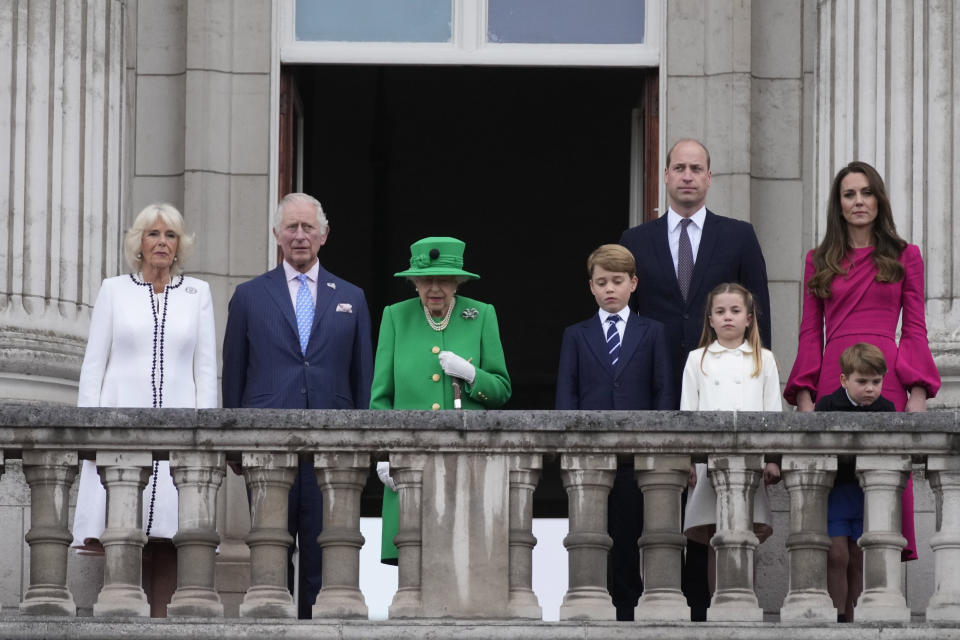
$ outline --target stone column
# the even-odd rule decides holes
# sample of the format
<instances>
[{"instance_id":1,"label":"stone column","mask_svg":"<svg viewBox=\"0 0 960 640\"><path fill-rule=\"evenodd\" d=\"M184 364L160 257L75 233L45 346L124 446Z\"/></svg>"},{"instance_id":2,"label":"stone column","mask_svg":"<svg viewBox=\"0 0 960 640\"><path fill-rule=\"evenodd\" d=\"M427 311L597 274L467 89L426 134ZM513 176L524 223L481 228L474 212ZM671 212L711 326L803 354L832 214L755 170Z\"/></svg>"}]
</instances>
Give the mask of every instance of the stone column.
<instances>
[{"instance_id":1,"label":"stone column","mask_svg":"<svg viewBox=\"0 0 960 640\"><path fill-rule=\"evenodd\" d=\"M686 540L681 530L681 495L688 482L691 461L688 455L636 455L633 461L638 484L643 494L644 508L644 530L639 542L642 553L642 573L644 580L644 590L635 610L635 619L639 621L686 621L690 619L690 609L681 590L681 562Z\"/></svg>"},{"instance_id":2,"label":"stone column","mask_svg":"<svg viewBox=\"0 0 960 640\"><path fill-rule=\"evenodd\" d=\"M932 537L930 543L934 553L935 581L936 589L929 602L926 611L927 622L948 622L955 623L960 621L960 459L956 456L929 456L927 464L928 479L936 501L936 532Z\"/></svg>"},{"instance_id":3,"label":"stone column","mask_svg":"<svg viewBox=\"0 0 960 640\"><path fill-rule=\"evenodd\" d=\"M323 494L323 530L317 540L323 551L322 586L312 609L312 618L368 618L368 610L362 593L359 588L359 554L365 540L360 531L360 497L370 469L370 455L366 453L347 453L321 452L314 455L315 474Z\"/></svg>"},{"instance_id":4,"label":"stone column","mask_svg":"<svg viewBox=\"0 0 960 640\"><path fill-rule=\"evenodd\" d=\"M103 278L117 274L123 187L121 166L122 146L125 0L79 1L33 0L3 4L0 28L0 71L0 153L6 169L0 173L0 211L4 211L0 234L4 257L0 262L0 398L76 404L76 385L88 331L89 313Z\"/></svg>"},{"instance_id":5,"label":"stone column","mask_svg":"<svg viewBox=\"0 0 960 640\"><path fill-rule=\"evenodd\" d=\"M717 531L711 542L716 554L716 589L707 613L709 621L762 621L763 611L759 606L753 583L755 552L759 542L753 531L753 512L754 494L761 481L764 464L762 454L708 456L708 471L717 495Z\"/></svg>"},{"instance_id":6,"label":"stone column","mask_svg":"<svg viewBox=\"0 0 960 640\"><path fill-rule=\"evenodd\" d=\"M68 510L70 488L77 473L78 459L76 452L40 450L23 450L23 469L26 481L31 490L31 528L24 538L30 547L30 584L20 605L20 614L32 615L76 616L76 607L73 598L66 585L67 555L72 536L68 528L69 515Z\"/></svg>"},{"instance_id":7,"label":"stone column","mask_svg":"<svg viewBox=\"0 0 960 640\"><path fill-rule=\"evenodd\" d=\"M960 60L955 53L955 44L960 36L960 8L954 0L927 0L923 2L851 2L847 0L819 0L818 7L815 177L814 226L806 247L813 247L824 235L827 201L832 178L842 166L854 159L872 163L884 177L898 233L908 241L919 246L925 258L926 313L929 341L944 383L933 405L955 407L960 405L960 331L960 287L955 276L960 266L957 234L943 231L956 228L960 219L960 164L953 160L960 152Z\"/></svg>"},{"instance_id":8,"label":"stone column","mask_svg":"<svg viewBox=\"0 0 960 640\"><path fill-rule=\"evenodd\" d=\"M142 529L142 493L149 479L153 463L151 452L97 452L96 459L99 473L106 490L106 527L99 538L104 548L104 583L93 609L94 616L150 617L150 607L142 586L142 550L148 539Z\"/></svg>"},{"instance_id":9,"label":"stone column","mask_svg":"<svg viewBox=\"0 0 960 640\"><path fill-rule=\"evenodd\" d=\"M296 607L287 586L288 550L293 541L288 531L288 495L295 476L299 457L292 453L266 453L255 452L242 455L243 474L247 484L250 498L251 530L245 540L250 549L250 585L239 608L239 616L254 618L296 618Z\"/></svg>"},{"instance_id":10,"label":"stone column","mask_svg":"<svg viewBox=\"0 0 960 640\"><path fill-rule=\"evenodd\" d=\"M789 590L780 612L781 621L835 621L837 613L827 590L827 563L830 544L827 528L827 500L837 469L836 456L818 456L784 455L781 464L784 483L790 497L790 531L786 544L789 555Z\"/></svg>"},{"instance_id":11,"label":"stone column","mask_svg":"<svg viewBox=\"0 0 960 640\"><path fill-rule=\"evenodd\" d=\"M224 453L175 451L170 453L170 467L179 496L179 529L173 541L177 548L178 586L167 609L169 617L215 617L223 615L223 606L215 588L215 556L220 537L216 530L216 511L217 493L224 476L225 457Z\"/></svg>"},{"instance_id":12,"label":"stone column","mask_svg":"<svg viewBox=\"0 0 960 640\"><path fill-rule=\"evenodd\" d=\"M538 454L528 455L512 455L508 461L509 467L509 593L508 616L516 618L542 619L542 610L536 595L532 589L532 551L538 541L532 532L533 493L538 482L542 465L542 456Z\"/></svg>"},{"instance_id":13,"label":"stone column","mask_svg":"<svg viewBox=\"0 0 960 640\"><path fill-rule=\"evenodd\" d=\"M398 550L398 589L388 610L388 617L393 618L407 618L420 617L422 613L421 569L422 541L421 510L423 471L426 464L426 455L401 453L390 455L391 474L397 487L398 494L399 527L394 542Z\"/></svg>"},{"instance_id":14,"label":"stone column","mask_svg":"<svg viewBox=\"0 0 960 640\"><path fill-rule=\"evenodd\" d=\"M613 543L607 532L607 509L609 492L613 485L617 464L616 455L590 454L563 454L561 458L561 479L568 494L569 508L569 532L563 543L568 552L569 586L561 604L559 615L560 620L615 620L616 612L607 589L607 555Z\"/></svg>"},{"instance_id":15,"label":"stone column","mask_svg":"<svg viewBox=\"0 0 960 640\"><path fill-rule=\"evenodd\" d=\"M864 556L863 591L855 608L855 619L861 622L909 622L911 613L906 604L901 581L901 552L906 542L901 532L902 515L901 498L911 466L910 456L888 455L867 455L857 457L857 473L865 494L864 517L864 532L859 541Z\"/></svg>"}]
</instances>

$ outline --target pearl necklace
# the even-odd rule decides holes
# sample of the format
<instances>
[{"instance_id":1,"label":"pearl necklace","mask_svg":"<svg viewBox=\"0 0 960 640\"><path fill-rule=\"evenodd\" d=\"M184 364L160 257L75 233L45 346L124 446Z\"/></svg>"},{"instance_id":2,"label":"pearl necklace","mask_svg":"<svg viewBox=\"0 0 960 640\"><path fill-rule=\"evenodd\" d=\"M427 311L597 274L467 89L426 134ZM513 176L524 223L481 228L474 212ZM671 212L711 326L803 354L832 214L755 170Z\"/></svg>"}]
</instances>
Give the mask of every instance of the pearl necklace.
<instances>
[{"instance_id":1,"label":"pearl necklace","mask_svg":"<svg viewBox=\"0 0 960 640\"><path fill-rule=\"evenodd\" d=\"M426 305L423 305L423 309L429 326L435 331L440 332L447 328L455 305L455 296L450 303L447 311L443 319L438 324L432 317Z\"/></svg>"}]
</instances>

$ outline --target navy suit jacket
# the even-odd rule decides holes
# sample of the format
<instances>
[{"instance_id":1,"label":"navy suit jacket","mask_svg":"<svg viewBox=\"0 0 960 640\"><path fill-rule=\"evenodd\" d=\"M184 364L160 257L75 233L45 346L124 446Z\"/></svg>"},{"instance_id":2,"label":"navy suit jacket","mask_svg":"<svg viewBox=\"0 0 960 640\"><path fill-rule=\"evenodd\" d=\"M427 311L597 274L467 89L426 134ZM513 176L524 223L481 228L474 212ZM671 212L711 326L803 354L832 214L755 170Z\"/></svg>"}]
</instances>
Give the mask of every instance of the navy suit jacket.
<instances>
[{"instance_id":1,"label":"navy suit jacket","mask_svg":"<svg viewBox=\"0 0 960 640\"><path fill-rule=\"evenodd\" d=\"M305 355L301 353L296 319L283 266L275 269L238 286L230 302L223 349L222 399L224 407L319 409L365 409L369 407L372 372L371 323L363 290L319 267L317 293L313 326Z\"/></svg>"},{"instance_id":2,"label":"navy suit jacket","mask_svg":"<svg viewBox=\"0 0 960 640\"><path fill-rule=\"evenodd\" d=\"M660 321L665 326L674 370L674 388L678 403L683 370L688 353L698 346L703 328L706 297L715 286L724 282L737 282L749 289L754 296L759 315L757 319L762 341L769 348L771 344L771 323L767 276L764 258L752 224L719 215L707 210L691 281L688 300L683 302L667 238L667 216L662 217L627 230L621 235L620 244L631 250L635 258L639 282L629 304L641 315Z\"/></svg>"},{"instance_id":3,"label":"navy suit jacket","mask_svg":"<svg viewBox=\"0 0 960 640\"><path fill-rule=\"evenodd\" d=\"M617 366L611 366L603 328L598 314L587 320L568 327L563 335L557 384L556 409L629 410L674 409L679 401L673 385L673 374L665 330L662 324L631 312L627 324Z\"/></svg>"}]
</instances>

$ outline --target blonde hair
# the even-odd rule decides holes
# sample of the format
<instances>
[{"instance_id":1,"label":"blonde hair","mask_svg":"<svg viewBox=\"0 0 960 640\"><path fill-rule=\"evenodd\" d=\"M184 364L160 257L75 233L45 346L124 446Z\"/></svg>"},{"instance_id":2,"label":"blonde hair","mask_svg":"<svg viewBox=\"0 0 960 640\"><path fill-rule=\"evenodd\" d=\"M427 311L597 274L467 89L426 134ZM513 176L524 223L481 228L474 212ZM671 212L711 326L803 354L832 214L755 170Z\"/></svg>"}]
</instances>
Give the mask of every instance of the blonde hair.
<instances>
[{"instance_id":1,"label":"blonde hair","mask_svg":"<svg viewBox=\"0 0 960 640\"><path fill-rule=\"evenodd\" d=\"M749 290L738 283L720 283L708 294L704 309L704 323L699 346L704 349L701 358L701 371L706 374L703 365L707 347L718 339L716 332L709 322L715 297L722 294L731 293L740 295L743 299L745 308L751 319L750 323L745 332L745 340L752 349L754 369L750 377L758 377L762 369L762 344L758 327L756 307L753 296Z\"/></svg>"},{"instance_id":2,"label":"blonde hair","mask_svg":"<svg viewBox=\"0 0 960 640\"><path fill-rule=\"evenodd\" d=\"M175 259L171 267L171 275L177 275L182 269L183 263L188 259L192 252L194 244L194 235L186 233L184 218L181 214L173 205L166 203L152 203L143 208L136 217L131 227L124 236L123 247L125 260L130 268L134 271L141 271L143 260L141 252L141 247L144 231L159 219L163 221L177 236L178 240Z\"/></svg>"},{"instance_id":3,"label":"blonde hair","mask_svg":"<svg viewBox=\"0 0 960 640\"><path fill-rule=\"evenodd\" d=\"M587 262L588 275L592 278L594 269L597 265L608 271L616 273L627 273L632 279L636 274L636 265L634 256L630 250L620 244L606 244L600 246L589 255Z\"/></svg>"}]
</instances>

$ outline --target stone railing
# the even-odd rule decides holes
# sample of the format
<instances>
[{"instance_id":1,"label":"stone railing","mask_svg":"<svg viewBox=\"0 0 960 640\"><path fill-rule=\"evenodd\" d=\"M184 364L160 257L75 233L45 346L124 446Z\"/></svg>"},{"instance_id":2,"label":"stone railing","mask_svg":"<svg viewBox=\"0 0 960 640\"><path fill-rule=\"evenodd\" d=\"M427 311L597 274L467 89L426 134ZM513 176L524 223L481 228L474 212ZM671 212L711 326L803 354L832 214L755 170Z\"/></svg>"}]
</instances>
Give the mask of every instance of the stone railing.
<instances>
[{"instance_id":1,"label":"stone railing","mask_svg":"<svg viewBox=\"0 0 960 640\"><path fill-rule=\"evenodd\" d=\"M24 615L73 616L77 612L66 581L69 535L68 494L81 458L96 459L108 495L104 584L93 610L94 617L145 616L148 610L140 581L140 558L145 537L138 523L141 495L153 457L168 458L179 493L178 584L168 616L222 619L223 611L214 582L217 544L215 504L227 461L241 462L250 497L250 585L239 611L242 618L290 618L296 615L286 585L287 495L299 456L312 456L324 496L323 587L313 607L314 619L367 618L367 608L358 586L360 494L374 460L389 459L399 493L399 587L389 611L392 619L470 618L540 620L540 606L531 588L532 498L544 457L558 457L569 502L568 564L569 586L560 611L561 620L612 620L615 614L606 589L607 499L619 461L633 460L637 481L644 494L645 529L641 538L645 590L636 611L638 626L689 620L689 609L680 591L681 535L680 495L687 485L690 461L706 461L718 495L717 580L709 620L748 623L763 619L753 585L753 557L758 543L751 524L753 490L761 482L764 458L779 460L790 500L789 589L780 614L782 625L795 621L835 624L836 612L826 592L826 499L840 453L857 455L857 472L865 489L864 590L855 612L859 622L908 623L910 619L900 580L900 495L913 463L923 463L936 500L936 532L932 539L936 588L925 613L928 621L960 626L960 426L957 412L856 415L847 414L624 412L431 412L81 409L0 406L0 445L4 459L20 458L31 492L30 577L19 611Z\"/></svg>"}]
</instances>

